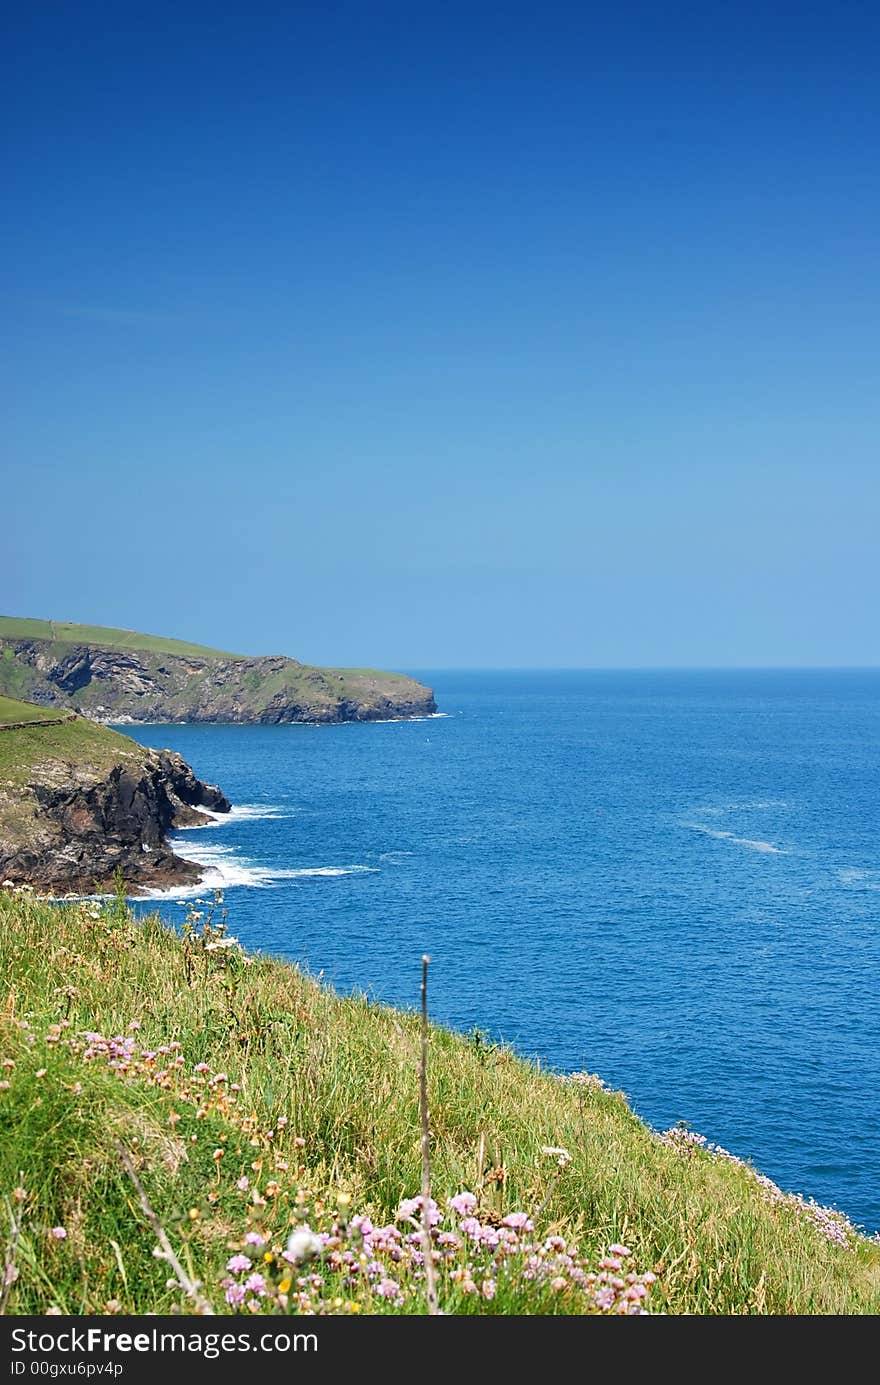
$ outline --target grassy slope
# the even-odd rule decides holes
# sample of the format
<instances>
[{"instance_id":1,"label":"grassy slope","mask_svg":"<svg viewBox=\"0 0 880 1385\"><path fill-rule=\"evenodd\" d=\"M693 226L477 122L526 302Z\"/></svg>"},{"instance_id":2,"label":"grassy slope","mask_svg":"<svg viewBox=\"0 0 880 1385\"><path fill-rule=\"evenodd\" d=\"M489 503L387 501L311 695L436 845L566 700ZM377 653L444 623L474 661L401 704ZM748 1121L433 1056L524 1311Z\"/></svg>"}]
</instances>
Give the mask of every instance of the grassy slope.
<instances>
[{"instance_id":1,"label":"grassy slope","mask_svg":"<svg viewBox=\"0 0 880 1385\"><path fill-rule=\"evenodd\" d=\"M55 714L52 709L21 701L0 695L0 726L24 722L50 719L54 718L61 722L69 714L63 711Z\"/></svg>"},{"instance_id":2,"label":"grassy slope","mask_svg":"<svg viewBox=\"0 0 880 1385\"><path fill-rule=\"evenodd\" d=\"M0 775L6 780L21 784L29 782L36 767L57 762L80 765L88 769L103 770L127 758L143 759L146 752L129 738L83 718L63 720L54 725L19 728L0 733ZM49 709L33 708L38 714L51 715Z\"/></svg>"},{"instance_id":3,"label":"grassy slope","mask_svg":"<svg viewBox=\"0 0 880 1385\"><path fill-rule=\"evenodd\" d=\"M397 685L412 684L412 676L393 672L387 672L361 668L327 668L320 671L330 679L334 677L352 681L356 684L361 683L370 684L379 679L383 686L391 690Z\"/></svg>"},{"instance_id":4,"label":"grassy slope","mask_svg":"<svg viewBox=\"0 0 880 1385\"><path fill-rule=\"evenodd\" d=\"M234 654L183 641L112 628L4 616L0 616L0 640L20 641L25 640L47 641L77 645L96 645L104 648L136 650L181 657L246 661L249 656ZM311 679L318 688L332 680L352 681L356 684L378 680L392 693L396 685L404 686L411 681L404 675L365 668L317 668L291 660L288 667L267 678L261 675L254 684L265 688L269 697L288 688L297 689ZM0 677L14 679L16 673L10 653L10 667ZM26 691L24 674L20 673L20 691Z\"/></svg>"},{"instance_id":5,"label":"grassy slope","mask_svg":"<svg viewBox=\"0 0 880 1385\"><path fill-rule=\"evenodd\" d=\"M83 718L70 719L65 711L60 722L49 726L20 727L0 731L0 829L7 844L30 841L33 834L36 802L27 786L38 779L45 783L70 779L70 764L96 779L122 761L142 762L146 751L129 738ZM0 698L0 717L3 713L3 704L18 709L27 705ZM50 709L34 707L33 711L42 716L51 715ZM24 720L23 716L16 715L12 720Z\"/></svg>"},{"instance_id":6,"label":"grassy slope","mask_svg":"<svg viewBox=\"0 0 880 1385\"><path fill-rule=\"evenodd\" d=\"M106 627L83 625L73 623L0 616L0 639L19 640L40 640L74 644L99 645L106 648L140 650L171 655L227 659L244 657L179 640L147 635L136 632Z\"/></svg>"},{"instance_id":7,"label":"grassy slope","mask_svg":"<svg viewBox=\"0 0 880 1385\"><path fill-rule=\"evenodd\" d=\"M18 1206L22 1232L10 1311L103 1312L109 1300L130 1312L191 1310L152 1253L154 1242L119 1160L118 1137L134 1151L146 1189L174 1244L220 1309L225 1262L254 1225L280 1247L299 1197L314 1227L340 1192L379 1220L394 1216L400 1197L419 1191L420 1166L417 1073L418 1032L415 1017L327 991L289 965L183 942L155 918L136 926L122 906L68 905L54 907L0 890L0 1060L9 1059L0 1100L0 1193L24 1187ZM662 1144L632 1113L621 1096L562 1080L499 1049L438 1029L432 1033L430 1076L435 1196L439 1202L466 1187L478 1193L482 1218L520 1207L535 1213L538 1233L571 1236L590 1258L618 1239L630 1245L634 1268L659 1272L650 1306L671 1313L868 1313L880 1310L880 1249L862 1240L845 1250L832 1244L789 1205L769 1205L749 1172L696 1151L685 1157ZM574 1312L578 1300L567 1289L544 1296L523 1279L505 1281L494 1302L463 1293L445 1276L440 1293L445 1311ZM175 1050L136 1061L125 1078L70 1049L78 1033L126 1034L135 1020L138 1047L181 1044L180 1074L173 1069ZM336 1301L336 1311L388 1311L389 1304L361 1284ZM564 1146L574 1158L560 1174L541 1146ZM215 1083L193 1072L199 1062L225 1075ZM425 1311L417 1292L398 1311ZM66 1241L52 1239L52 1226L65 1227Z\"/></svg>"},{"instance_id":8,"label":"grassy slope","mask_svg":"<svg viewBox=\"0 0 880 1385\"><path fill-rule=\"evenodd\" d=\"M11 648L6 647L0 650L0 687L5 695L11 700L27 699L34 682L33 674L25 665L17 660Z\"/></svg>"}]
</instances>

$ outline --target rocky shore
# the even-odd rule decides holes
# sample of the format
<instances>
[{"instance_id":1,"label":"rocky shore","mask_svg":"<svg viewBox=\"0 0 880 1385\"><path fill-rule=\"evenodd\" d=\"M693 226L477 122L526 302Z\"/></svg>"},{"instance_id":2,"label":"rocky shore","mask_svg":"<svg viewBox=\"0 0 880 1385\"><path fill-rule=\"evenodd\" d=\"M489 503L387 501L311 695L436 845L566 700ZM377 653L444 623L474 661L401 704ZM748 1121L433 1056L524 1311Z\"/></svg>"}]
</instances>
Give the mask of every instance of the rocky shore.
<instances>
[{"instance_id":1,"label":"rocky shore","mask_svg":"<svg viewBox=\"0 0 880 1385\"><path fill-rule=\"evenodd\" d=\"M112 888L120 871L128 893L198 883L204 872L198 864L178 857L167 843L169 830L211 821L204 809L224 813L232 806L221 790L198 779L189 765L176 752L148 750L114 732L78 718L72 722L7 730L1 740L5 758L0 763L0 880L30 885L43 894L85 893Z\"/></svg>"},{"instance_id":2,"label":"rocky shore","mask_svg":"<svg viewBox=\"0 0 880 1385\"><path fill-rule=\"evenodd\" d=\"M89 892L111 888L120 871L129 893L198 883L205 871L198 864L178 857L167 843L169 830L209 821L202 810L229 811L230 804L219 788L202 783L177 754L146 749L110 728L114 725L170 723L321 724L423 717L437 711L432 690L407 675L364 669L317 668L284 656L249 657L128 630L0 615L0 878L50 893Z\"/></svg>"}]
</instances>

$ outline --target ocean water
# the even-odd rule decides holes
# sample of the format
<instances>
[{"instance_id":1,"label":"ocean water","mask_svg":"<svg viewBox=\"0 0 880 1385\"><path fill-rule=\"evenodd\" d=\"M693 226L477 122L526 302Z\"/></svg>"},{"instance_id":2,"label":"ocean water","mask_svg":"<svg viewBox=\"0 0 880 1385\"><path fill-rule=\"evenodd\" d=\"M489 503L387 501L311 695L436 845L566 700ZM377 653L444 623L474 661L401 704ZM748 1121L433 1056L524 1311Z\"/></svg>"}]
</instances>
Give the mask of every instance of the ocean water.
<instances>
[{"instance_id":1,"label":"ocean water","mask_svg":"<svg viewBox=\"0 0 880 1385\"><path fill-rule=\"evenodd\" d=\"M356 988L396 1005L416 1005L421 954L431 954L430 1000L433 1017L463 1029L477 1027L560 1070L589 1069L628 1094L638 1113L659 1129L681 1120L745 1158L786 1188L838 1206L871 1232L880 1229L880 999L880 672L421 673L435 689L442 715L421 721L330 727L149 726L124 729L145 743L178 749L202 777L221 784L237 806L229 820L177 835L177 849L208 864L226 890L231 929L246 945L302 962L341 989ZM174 920L184 915L179 900L163 898L158 907Z\"/></svg>"}]
</instances>

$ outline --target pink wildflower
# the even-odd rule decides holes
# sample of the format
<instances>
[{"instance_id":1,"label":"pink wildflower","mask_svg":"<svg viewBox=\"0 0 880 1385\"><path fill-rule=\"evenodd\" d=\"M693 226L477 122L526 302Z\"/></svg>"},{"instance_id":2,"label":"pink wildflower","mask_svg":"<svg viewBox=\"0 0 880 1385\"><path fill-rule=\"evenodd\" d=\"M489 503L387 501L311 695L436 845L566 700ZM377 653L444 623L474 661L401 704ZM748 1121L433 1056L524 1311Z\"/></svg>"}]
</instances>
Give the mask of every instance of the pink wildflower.
<instances>
[{"instance_id":1,"label":"pink wildflower","mask_svg":"<svg viewBox=\"0 0 880 1385\"><path fill-rule=\"evenodd\" d=\"M421 1221L423 1198L419 1196L402 1200L398 1209L398 1217L410 1219L416 1218ZM439 1210L433 1199L429 1199L427 1204L428 1224L433 1227L441 1221L441 1215Z\"/></svg>"},{"instance_id":2,"label":"pink wildflower","mask_svg":"<svg viewBox=\"0 0 880 1385\"><path fill-rule=\"evenodd\" d=\"M529 1231L533 1230L533 1225L527 1214L523 1212L514 1212L502 1218L502 1224L515 1230L522 1230Z\"/></svg>"},{"instance_id":3,"label":"pink wildflower","mask_svg":"<svg viewBox=\"0 0 880 1385\"><path fill-rule=\"evenodd\" d=\"M477 1199L471 1192L461 1192L448 1200L448 1205L451 1210L461 1216L468 1216L475 1211L477 1204Z\"/></svg>"}]
</instances>

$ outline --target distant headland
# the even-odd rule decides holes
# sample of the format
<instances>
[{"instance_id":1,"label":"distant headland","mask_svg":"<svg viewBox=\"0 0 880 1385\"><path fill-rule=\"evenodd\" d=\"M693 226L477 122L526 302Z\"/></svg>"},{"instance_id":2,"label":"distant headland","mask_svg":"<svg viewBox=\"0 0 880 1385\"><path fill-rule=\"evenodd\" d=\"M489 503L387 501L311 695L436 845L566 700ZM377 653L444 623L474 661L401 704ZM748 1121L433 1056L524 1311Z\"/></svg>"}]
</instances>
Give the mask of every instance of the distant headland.
<instances>
[{"instance_id":1,"label":"distant headland","mask_svg":"<svg viewBox=\"0 0 880 1385\"><path fill-rule=\"evenodd\" d=\"M286 656L247 657L181 641L110 628L14 617L0 617L0 694L53 709L67 709L101 722L138 724L151 722L288 724L358 722L429 715L437 710L432 690L402 674L363 669L311 667Z\"/></svg>"}]
</instances>

